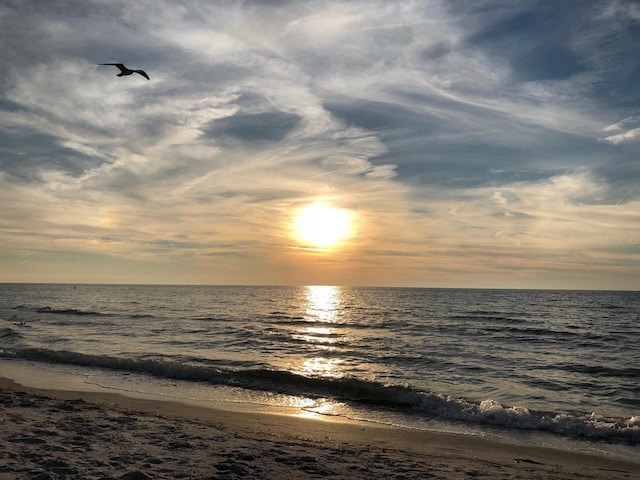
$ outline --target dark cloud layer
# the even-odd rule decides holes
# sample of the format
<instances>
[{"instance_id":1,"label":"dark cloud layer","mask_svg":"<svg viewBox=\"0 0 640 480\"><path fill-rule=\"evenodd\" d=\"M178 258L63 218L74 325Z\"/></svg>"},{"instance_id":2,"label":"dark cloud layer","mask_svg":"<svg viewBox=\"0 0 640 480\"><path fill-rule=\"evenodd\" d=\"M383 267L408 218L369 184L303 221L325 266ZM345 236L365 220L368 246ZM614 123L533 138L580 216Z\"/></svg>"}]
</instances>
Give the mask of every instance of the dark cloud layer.
<instances>
[{"instance_id":1,"label":"dark cloud layer","mask_svg":"<svg viewBox=\"0 0 640 480\"><path fill-rule=\"evenodd\" d=\"M300 122L299 116L282 112L263 112L265 113L246 114L238 113L232 116L213 121L205 131L205 134L212 139L224 142L229 141L237 141L248 144L266 142L276 142L285 138Z\"/></svg>"},{"instance_id":2,"label":"dark cloud layer","mask_svg":"<svg viewBox=\"0 0 640 480\"><path fill-rule=\"evenodd\" d=\"M572 34L582 19L576 16L574 6L559 1L553 5L547 2L516 13L509 13L502 18L488 20L489 24L484 29L469 36L467 42L471 46L480 48L492 55L497 61L506 61L511 68L514 81L541 81L546 80L555 81L569 78L586 70L585 59L568 45Z\"/></svg>"},{"instance_id":3,"label":"dark cloud layer","mask_svg":"<svg viewBox=\"0 0 640 480\"><path fill-rule=\"evenodd\" d=\"M73 149L61 146L58 139L49 135L37 133L13 132L9 133L0 133L0 171L4 172L16 180L23 182L41 182L40 174L43 169L57 171L75 178L79 177L89 169L97 167L101 161L87 155L82 154Z\"/></svg>"}]
</instances>

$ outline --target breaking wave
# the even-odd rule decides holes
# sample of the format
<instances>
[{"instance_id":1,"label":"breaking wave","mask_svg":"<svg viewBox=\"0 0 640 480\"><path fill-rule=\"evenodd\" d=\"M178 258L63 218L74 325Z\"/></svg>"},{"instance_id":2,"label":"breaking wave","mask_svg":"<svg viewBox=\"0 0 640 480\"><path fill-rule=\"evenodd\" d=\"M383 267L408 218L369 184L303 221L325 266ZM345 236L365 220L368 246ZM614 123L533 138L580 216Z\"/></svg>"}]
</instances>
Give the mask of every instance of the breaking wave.
<instances>
[{"instance_id":1,"label":"breaking wave","mask_svg":"<svg viewBox=\"0 0 640 480\"><path fill-rule=\"evenodd\" d=\"M544 431L572 438L580 438L632 445L640 445L640 415L626 418L610 418L594 414L582 415L554 412L536 412L521 406L505 406L489 398L479 402L433 392L422 391L406 385L384 384L379 382L348 377L337 378L317 377L308 377L287 371L262 368L232 369L190 364L167 359L147 358L125 358L37 348L4 352L3 356L53 363L105 368L115 370L147 374L166 379L202 382L291 395L302 395L315 398L328 397L354 404L361 404L385 408L435 419L481 424L520 430ZM14 335L12 329L2 329L0 335Z\"/></svg>"}]
</instances>

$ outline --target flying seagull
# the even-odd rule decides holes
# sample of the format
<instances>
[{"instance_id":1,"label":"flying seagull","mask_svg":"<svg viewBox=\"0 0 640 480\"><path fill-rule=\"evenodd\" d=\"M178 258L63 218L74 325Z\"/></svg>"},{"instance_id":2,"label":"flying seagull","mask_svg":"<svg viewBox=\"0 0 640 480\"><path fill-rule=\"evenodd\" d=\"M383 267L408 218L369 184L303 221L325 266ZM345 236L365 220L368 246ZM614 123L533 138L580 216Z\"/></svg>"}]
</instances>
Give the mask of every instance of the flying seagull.
<instances>
[{"instance_id":1,"label":"flying seagull","mask_svg":"<svg viewBox=\"0 0 640 480\"><path fill-rule=\"evenodd\" d=\"M124 65L120 63L105 63L97 65L104 65L115 66L122 72L116 75L119 77L131 75L134 73L137 73L144 77L148 80L151 80L145 71L141 70L132 70L128 68Z\"/></svg>"}]
</instances>

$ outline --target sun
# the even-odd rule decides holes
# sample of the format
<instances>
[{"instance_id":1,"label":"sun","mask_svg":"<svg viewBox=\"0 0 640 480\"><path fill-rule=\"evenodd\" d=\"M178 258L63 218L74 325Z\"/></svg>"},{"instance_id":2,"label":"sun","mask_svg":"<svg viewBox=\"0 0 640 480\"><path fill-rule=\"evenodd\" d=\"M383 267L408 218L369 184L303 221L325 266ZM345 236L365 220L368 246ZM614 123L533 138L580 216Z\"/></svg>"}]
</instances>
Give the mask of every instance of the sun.
<instances>
[{"instance_id":1,"label":"sun","mask_svg":"<svg viewBox=\"0 0 640 480\"><path fill-rule=\"evenodd\" d=\"M294 219L294 226L296 235L300 240L308 243L318 248L328 248L336 246L339 241L351 235L351 213L347 210L335 208L323 203L315 203L302 208Z\"/></svg>"}]
</instances>

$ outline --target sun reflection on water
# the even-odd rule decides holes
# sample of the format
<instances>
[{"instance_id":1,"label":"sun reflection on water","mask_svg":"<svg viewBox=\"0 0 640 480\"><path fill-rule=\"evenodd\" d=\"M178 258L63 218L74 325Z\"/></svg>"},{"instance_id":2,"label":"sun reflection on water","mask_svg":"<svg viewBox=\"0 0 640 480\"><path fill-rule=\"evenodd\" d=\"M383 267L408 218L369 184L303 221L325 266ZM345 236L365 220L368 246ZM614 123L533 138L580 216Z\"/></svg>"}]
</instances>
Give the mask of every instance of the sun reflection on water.
<instances>
[{"instance_id":1,"label":"sun reflection on water","mask_svg":"<svg viewBox=\"0 0 640 480\"><path fill-rule=\"evenodd\" d=\"M339 402L325 398L315 400L314 405L306 406L300 409L296 415L303 418L318 420L340 421L341 417L340 416L344 409L345 403ZM346 421L348 417L343 417L342 420Z\"/></svg>"},{"instance_id":2,"label":"sun reflection on water","mask_svg":"<svg viewBox=\"0 0 640 480\"><path fill-rule=\"evenodd\" d=\"M344 373L338 368L342 361L342 360L335 358L314 357L304 361L301 366L297 368L297 373L309 377L340 378L344 376Z\"/></svg>"},{"instance_id":3,"label":"sun reflection on water","mask_svg":"<svg viewBox=\"0 0 640 480\"><path fill-rule=\"evenodd\" d=\"M330 323L335 323L337 320L337 314L339 306L341 302L341 292L339 287L335 286L308 286L306 292L307 307L306 310L307 319L311 321Z\"/></svg>"},{"instance_id":4,"label":"sun reflection on water","mask_svg":"<svg viewBox=\"0 0 640 480\"><path fill-rule=\"evenodd\" d=\"M346 342L347 338L342 327L338 323L341 300L341 288L334 286L307 286L305 294L306 305L305 310L306 325L298 327L292 334L293 338L304 343L307 347L311 347L312 351L329 353L336 351L336 347ZM331 357L316 355L301 358L297 365L292 366L292 371L297 374L313 378L320 378L335 379L344 377L344 371L342 367L343 359L332 354Z\"/></svg>"}]
</instances>

